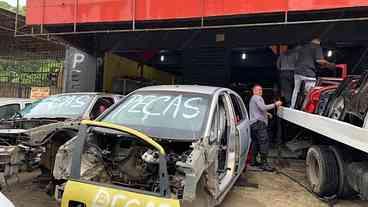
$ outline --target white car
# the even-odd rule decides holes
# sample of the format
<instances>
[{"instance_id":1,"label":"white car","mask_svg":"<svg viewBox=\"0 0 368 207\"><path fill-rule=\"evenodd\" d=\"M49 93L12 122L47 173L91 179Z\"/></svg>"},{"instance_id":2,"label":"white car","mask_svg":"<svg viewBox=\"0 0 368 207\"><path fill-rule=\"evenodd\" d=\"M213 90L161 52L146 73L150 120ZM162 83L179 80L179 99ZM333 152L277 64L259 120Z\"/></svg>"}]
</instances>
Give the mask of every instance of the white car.
<instances>
[{"instance_id":1,"label":"white car","mask_svg":"<svg viewBox=\"0 0 368 207\"><path fill-rule=\"evenodd\" d=\"M0 191L0 206L3 207L14 207L14 205L10 200L5 197L5 195L3 195Z\"/></svg>"},{"instance_id":2,"label":"white car","mask_svg":"<svg viewBox=\"0 0 368 207\"><path fill-rule=\"evenodd\" d=\"M0 98L0 120L3 119L8 119L12 117L18 112L19 112L25 108L25 107L29 105L34 101L31 99L12 98Z\"/></svg>"}]
</instances>

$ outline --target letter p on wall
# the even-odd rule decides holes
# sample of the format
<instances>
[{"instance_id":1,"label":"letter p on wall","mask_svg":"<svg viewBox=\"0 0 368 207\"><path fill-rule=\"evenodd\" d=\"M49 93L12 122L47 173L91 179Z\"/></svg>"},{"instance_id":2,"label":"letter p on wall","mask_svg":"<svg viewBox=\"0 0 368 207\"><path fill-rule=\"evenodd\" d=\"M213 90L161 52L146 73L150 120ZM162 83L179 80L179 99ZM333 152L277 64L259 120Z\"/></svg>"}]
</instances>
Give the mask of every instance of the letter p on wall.
<instances>
[{"instance_id":1,"label":"letter p on wall","mask_svg":"<svg viewBox=\"0 0 368 207\"><path fill-rule=\"evenodd\" d=\"M77 65L78 64L82 63L85 59L85 55L80 53L75 53L74 56L73 60L73 64L72 68L75 69Z\"/></svg>"}]
</instances>

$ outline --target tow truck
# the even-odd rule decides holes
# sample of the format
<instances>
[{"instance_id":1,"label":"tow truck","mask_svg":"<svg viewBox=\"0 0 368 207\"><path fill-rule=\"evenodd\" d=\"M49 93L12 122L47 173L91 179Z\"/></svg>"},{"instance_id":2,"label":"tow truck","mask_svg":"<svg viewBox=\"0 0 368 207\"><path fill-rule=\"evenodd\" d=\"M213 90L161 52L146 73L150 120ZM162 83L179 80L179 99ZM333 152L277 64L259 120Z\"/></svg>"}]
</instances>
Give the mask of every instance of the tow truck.
<instances>
[{"instance_id":1,"label":"tow truck","mask_svg":"<svg viewBox=\"0 0 368 207\"><path fill-rule=\"evenodd\" d=\"M367 116L363 127L359 127L342 121L322 116L317 114L313 114L294 109L283 107L278 110L278 116L283 119L299 127L308 132L312 140L312 145L308 147L306 158L306 174L312 191L322 197L329 197L333 196L337 198L345 198L358 195L363 200L368 200L368 123Z\"/></svg>"}]
</instances>

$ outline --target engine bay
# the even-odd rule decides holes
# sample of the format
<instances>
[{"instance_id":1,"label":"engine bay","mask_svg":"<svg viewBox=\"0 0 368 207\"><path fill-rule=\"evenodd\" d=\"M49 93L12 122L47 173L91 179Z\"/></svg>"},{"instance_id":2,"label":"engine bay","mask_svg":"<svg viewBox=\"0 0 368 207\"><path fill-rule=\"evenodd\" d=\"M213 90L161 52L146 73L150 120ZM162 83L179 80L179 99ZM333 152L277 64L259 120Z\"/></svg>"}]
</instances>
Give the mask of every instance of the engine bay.
<instances>
[{"instance_id":1,"label":"engine bay","mask_svg":"<svg viewBox=\"0 0 368 207\"><path fill-rule=\"evenodd\" d=\"M108 133L97 130L95 130L88 135L82 155L81 166L81 178L85 180L109 184L157 193L160 193L160 165L159 152L151 146L138 139L126 134L118 133ZM162 140L158 143L165 149L166 153L165 159L167 167L169 184L171 192L176 198L181 199L183 196L185 174L177 164L179 162L186 162L192 151L191 146L192 142L180 142L174 141Z\"/></svg>"}]
</instances>

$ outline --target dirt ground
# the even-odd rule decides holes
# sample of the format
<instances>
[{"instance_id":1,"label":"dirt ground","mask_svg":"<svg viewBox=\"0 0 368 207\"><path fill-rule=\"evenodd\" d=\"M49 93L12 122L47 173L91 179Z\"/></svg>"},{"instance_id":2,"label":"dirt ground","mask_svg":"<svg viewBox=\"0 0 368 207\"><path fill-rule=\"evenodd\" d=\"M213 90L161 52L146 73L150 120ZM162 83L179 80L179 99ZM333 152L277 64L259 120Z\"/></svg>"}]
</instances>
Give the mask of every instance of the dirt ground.
<instances>
[{"instance_id":1,"label":"dirt ground","mask_svg":"<svg viewBox=\"0 0 368 207\"><path fill-rule=\"evenodd\" d=\"M329 205L321 201L315 197L298 184L282 174L253 171L248 171L245 176L250 185L246 187L235 186L224 200L220 207L244 207L246 206L253 207L329 207ZM31 182L31 178L35 176L36 173L21 175L21 182L17 184L11 184L10 191L3 191L14 203L16 207L58 207L59 205L55 202L44 192ZM302 184L306 184L306 182L303 162L292 161L290 165L281 170L297 180ZM348 201L337 201L337 204L333 205L335 207L368 207L368 202L350 200ZM258 183L258 187L254 185Z\"/></svg>"}]
</instances>

